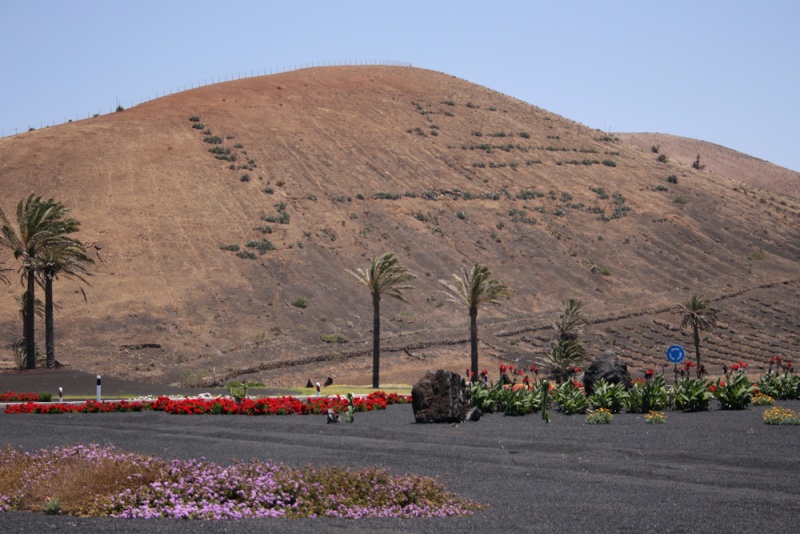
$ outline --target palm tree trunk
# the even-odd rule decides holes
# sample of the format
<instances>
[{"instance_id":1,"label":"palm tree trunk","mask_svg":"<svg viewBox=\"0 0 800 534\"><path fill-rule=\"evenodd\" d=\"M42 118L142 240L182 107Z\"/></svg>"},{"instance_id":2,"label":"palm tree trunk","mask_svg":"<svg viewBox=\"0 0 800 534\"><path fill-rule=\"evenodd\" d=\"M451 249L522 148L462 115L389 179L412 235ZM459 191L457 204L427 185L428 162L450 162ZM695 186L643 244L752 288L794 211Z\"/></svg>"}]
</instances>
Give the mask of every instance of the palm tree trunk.
<instances>
[{"instance_id":1,"label":"palm tree trunk","mask_svg":"<svg viewBox=\"0 0 800 534\"><path fill-rule=\"evenodd\" d=\"M372 386L375 390L379 388L380 346L380 295L373 295L373 367Z\"/></svg>"},{"instance_id":2,"label":"palm tree trunk","mask_svg":"<svg viewBox=\"0 0 800 534\"><path fill-rule=\"evenodd\" d=\"M475 310L470 310L470 334L471 356L471 381L476 381L478 376L478 338L477 315L477 309Z\"/></svg>"},{"instance_id":3,"label":"palm tree trunk","mask_svg":"<svg viewBox=\"0 0 800 534\"><path fill-rule=\"evenodd\" d=\"M52 273L45 273L45 307L46 351L46 366L49 370L55 367L54 336L54 326L53 293L53 277Z\"/></svg>"},{"instance_id":4,"label":"palm tree trunk","mask_svg":"<svg viewBox=\"0 0 800 534\"><path fill-rule=\"evenodd\" d=\"M693 329L695 350L696 354L696 372L699 376L701 366L700 347L700 343L699 330L697 324L695 324Z\"/></svg>"},{"instance_id":5,"label":"palm tree trunk","mask_svg":"<svg viewBox=\"0 0 800 534\"><path fill-rule=\"evenodd\" d=\"M27 299L25 303L25 311L23 319L23 334L25 339L26 361L26 365L27 369L34 369L36 362L34 330L35 325L34 322L35 310L34 306L35 302L35 279L34 272L32 269L27 272Z\"/></svg>"}]
</instances>

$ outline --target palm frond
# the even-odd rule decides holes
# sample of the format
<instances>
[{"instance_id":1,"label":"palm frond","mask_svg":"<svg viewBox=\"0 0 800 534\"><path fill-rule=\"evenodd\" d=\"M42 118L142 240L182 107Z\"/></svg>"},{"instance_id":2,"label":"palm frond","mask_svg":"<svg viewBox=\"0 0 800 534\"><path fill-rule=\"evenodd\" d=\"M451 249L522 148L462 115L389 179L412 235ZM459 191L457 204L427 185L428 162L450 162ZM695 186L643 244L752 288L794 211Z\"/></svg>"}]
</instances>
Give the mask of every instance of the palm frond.
<instances>
[{"instance_id":1,"label":"palm frond","mask_svg":"<svg viewBox=\"0 0 800 534\"><path fill-rule=\"evenodd\" d=\"M369 289L371 294L378 299L385 294L391 297L404 301L403 291L414 288L406 283L415 278L405 267L399 264L399 260L390 252L375 256L371 259L369 268L365 270L358 267L355 271L348 271L353 275L364 285Z\"/></svg>"},{"instance_id":2,"label":"palm frond","mask_svg":"<svg viewBox=\"0 0 800 534\"><path fill-rule=\"evenodd\" d=\"M500 299L511 296L511 290L498 280L490 278L491 274L487 266L476 263L471 270L462 269L462 273L453 275L455 283L444 280L439 281L449 290L444 292L448 300L467 307L471 313L476 313L478 308L483 304L500 304Z\"/></svg>"},{"instance_id":3,"label":"palm frond","mask_svg":"<svg viewBox=\"0 0 800 534\"><path fill-rule=\"evenodd\" d=\"M712 307L709 299L703 295L694 292L685 303L679 306L683 315L680 326L683 329L696 327L698 331L705 331L715 327L717 323L717 310Z\"/></svg>"}]
</instances>

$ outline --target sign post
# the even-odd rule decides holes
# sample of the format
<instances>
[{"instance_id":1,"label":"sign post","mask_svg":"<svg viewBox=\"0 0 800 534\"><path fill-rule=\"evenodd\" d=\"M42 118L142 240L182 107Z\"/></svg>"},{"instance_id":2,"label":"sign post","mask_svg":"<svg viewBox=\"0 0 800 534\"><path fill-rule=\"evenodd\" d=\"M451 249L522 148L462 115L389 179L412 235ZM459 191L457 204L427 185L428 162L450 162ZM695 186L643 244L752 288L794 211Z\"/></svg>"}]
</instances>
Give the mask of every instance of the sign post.
<instances>
[{"instance_id":1,"label":"sign post","mask_svg":"<svg viewBox=\"0 0 800 534\"><path fill-rule=\"evenodd\" d=\"M666 352L666 356L668 361L674 364L674 368L675 382L677 382L678 372L677 368L677 364L682 362L685 357L685 350L679 345L673 345L668 348Z\"/></svg>"}]
</instances>

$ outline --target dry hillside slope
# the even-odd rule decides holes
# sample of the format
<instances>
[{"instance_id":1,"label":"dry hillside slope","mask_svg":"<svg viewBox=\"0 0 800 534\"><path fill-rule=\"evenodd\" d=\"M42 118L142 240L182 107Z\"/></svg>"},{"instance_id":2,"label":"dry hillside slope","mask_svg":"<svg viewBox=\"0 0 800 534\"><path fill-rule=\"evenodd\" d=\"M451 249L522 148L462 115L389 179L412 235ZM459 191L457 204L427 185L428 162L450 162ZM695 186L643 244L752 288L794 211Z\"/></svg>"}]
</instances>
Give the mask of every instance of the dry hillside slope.
<instances>
[{"instance_id":1,"label":"dry hillside slope","mask_svg":"<svg viewBox=\"0 0 800 534\"><path fill-rule=\"evenodd\" d=\"M665 343L690 341L677 327L676 305L696 290L712 296L720 309L720 328L709 336L709 359L718 363L746 357L763 362L774 352L797 352L800 309L800 205L795 197L755 192L713 169L698 171L676 161L658 162L655 154L520 101L445 74L413 68L364 66L315 68L209 86L166 97L117 113L0 139L1 207L12 217L16 202L32 191L64 202L82 223L81 239L90 245L97 261L85 304L72 281L57 282L57 359L77 369L168 383L253 378L275 385L304 384L307 377L333 376L337 382L369 382L372 312L369 294L347 270L366 266L371 255L393 251L417 277L405 303L389 299L383 303L383 383L411 382L428 368L464 368L468 362L468 316L443 297L439 280L474 262L483 262L515 292L510 301L479 311L482 364L540 359L549 344L551 321L566 298L582 298L594 322L586 331L590 353L613 347L635 367L661 362ZM11 345L20 334L16 283L0 288L0 356L12 364ZM347 343L325 343L322 334L346 337ZM16 266L7 250L0 257L8 266Z\"/></svg>"},{"instance_id":2,"label":"dry hillside slope","mask_svg":"<svg viewBox=\"0 0 800 534\"><path fill-rule=\"evenodd\" d=\"M700 165L707 171L726 176L749 187L792 196L796 199L800 199L800 173L716 144L694 139L666 134L652 133L619 133L620 139L638 146L644 150L652 151L655 146L659 152L683 165L692 166L700 155Z\"/></svg>"}]
</instances>

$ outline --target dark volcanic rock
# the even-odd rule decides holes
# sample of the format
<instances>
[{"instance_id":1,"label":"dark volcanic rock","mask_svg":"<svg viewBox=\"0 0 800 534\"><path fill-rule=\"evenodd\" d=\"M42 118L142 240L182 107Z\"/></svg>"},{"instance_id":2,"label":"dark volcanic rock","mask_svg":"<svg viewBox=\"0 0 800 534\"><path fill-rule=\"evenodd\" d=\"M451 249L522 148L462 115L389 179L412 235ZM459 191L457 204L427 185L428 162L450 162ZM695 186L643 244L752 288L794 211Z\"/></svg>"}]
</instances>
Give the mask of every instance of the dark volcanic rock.
<instances>
[{"instance_id":1,"label":"dark volcanic rock","mask_svg":"<svg viewBox=\"0 0 800 534\"><path fill-rule=\"evenodd\" d=\"M594 383L602 377L608 384L619 383L624 383L626 388L630 388L631 384L631 378L626 365L618 360L614 351L607 350L595 358L584 374L583 381L584 387L587 395L592 394Z\"/></svg>"},{"instance_id":2,"label":"dark volcanic rock","mask_svg":"<svg viewBox=\"0 0 800 534\"><path fill-rule=\"evenodd\" d=\"M448 371L438 370L435 374L429 371L412 387L412 405L415 419L417 423L450 423L463 421L465 417L466 405L464 391L460 375Z\"/></svg>"}]
</instances>

